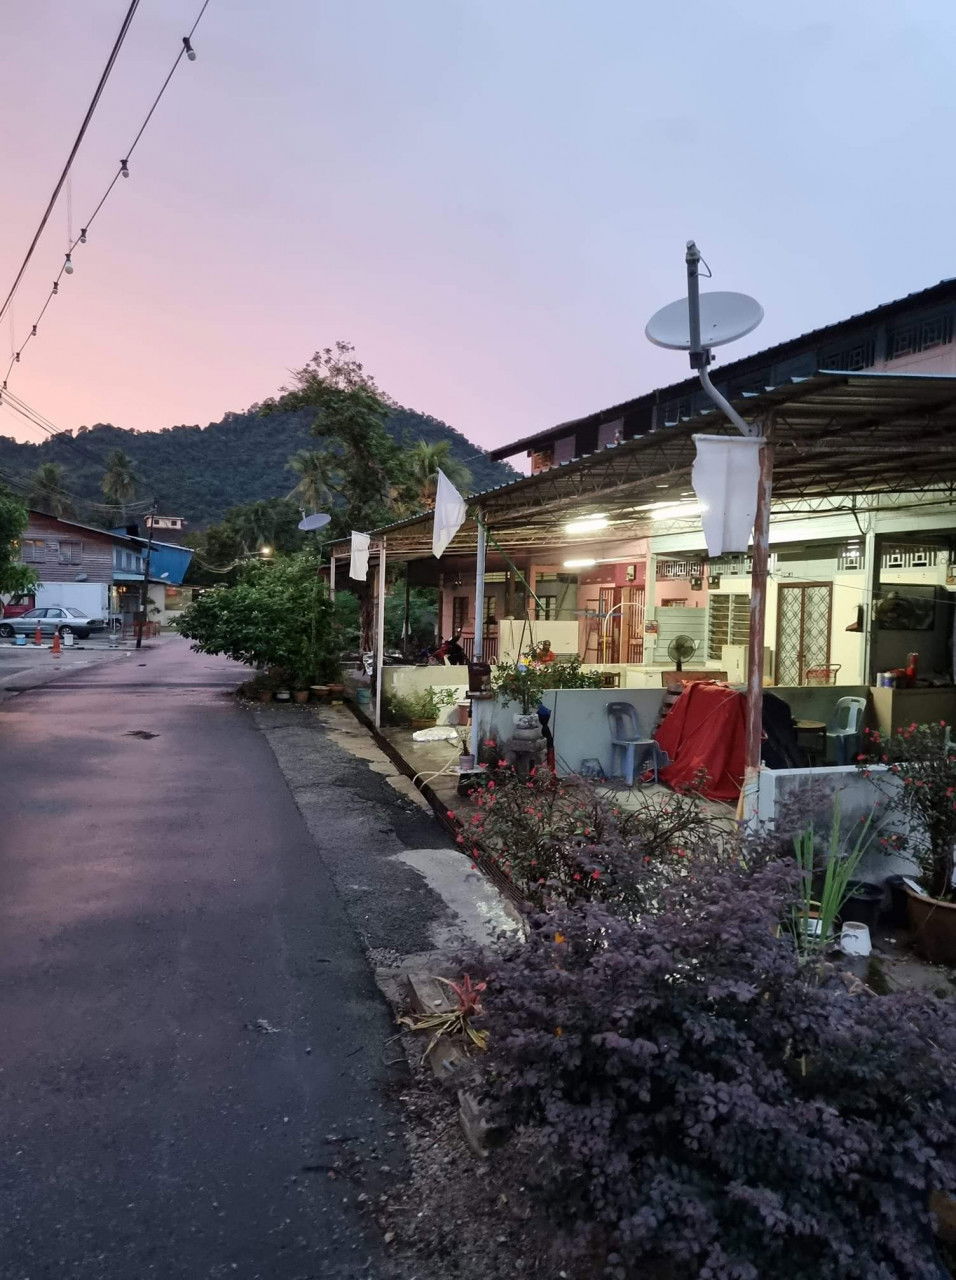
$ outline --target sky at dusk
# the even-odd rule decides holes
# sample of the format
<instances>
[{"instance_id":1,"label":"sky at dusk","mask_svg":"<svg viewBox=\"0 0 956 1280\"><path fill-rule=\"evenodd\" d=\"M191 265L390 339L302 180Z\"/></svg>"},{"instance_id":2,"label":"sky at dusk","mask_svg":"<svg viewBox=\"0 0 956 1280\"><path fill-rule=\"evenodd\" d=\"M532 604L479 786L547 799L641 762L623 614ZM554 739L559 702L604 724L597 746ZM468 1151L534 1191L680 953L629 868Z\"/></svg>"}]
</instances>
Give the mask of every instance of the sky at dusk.
<instances>
[{"instance_id":1,"label":"sky at dusk","mask_svg":"<svg viewBox=\"0 0 956 1280\"><path fill-rule=\"evenodd\" d=\"M61 427L106 421L139 429L207 422L272 394L318 348L345 338L399 403L436 415L488 448L686 376L686 358L650 347L642 333L649 314L684 291L683 243L695 237L720 287L754 293L767 311L763 326L731 349L736 357L952 276L955 6L948 0L806 0L797 6L742 0L650 4L635 0L213 0L194 39L198 61L182 63L133 160L130 179L119 183L11 381L11 389ZM0 114L0 298L5 295L68 152L128 0L33 0L4 6L0 20L3 110ZM197 12L200 0L143 0L74 170L71 198L76 229L104 190ZM14 307L14 342L22 340L64 256L68 220L64 200L52 220ZM4 410L0 431L24 440L44 438ZM11 338L7 319L0 323L0 356L6 366Z\"/></svg>"}]
</instances>

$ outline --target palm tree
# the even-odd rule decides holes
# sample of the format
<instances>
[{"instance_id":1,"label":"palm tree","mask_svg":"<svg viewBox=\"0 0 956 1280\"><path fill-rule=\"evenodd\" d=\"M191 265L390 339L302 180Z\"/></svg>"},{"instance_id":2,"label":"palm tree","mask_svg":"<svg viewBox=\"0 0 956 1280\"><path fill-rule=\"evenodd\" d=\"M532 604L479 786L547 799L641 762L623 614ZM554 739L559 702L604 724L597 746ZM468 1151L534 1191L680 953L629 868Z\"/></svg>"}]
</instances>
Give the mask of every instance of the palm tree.
<instances>
[{"instance_id":1,"label":"palm tree","mask_svg":"<svg viewBox=\"0 0 956 1280\"><path fill-rule=\"evenodd\" d=\"M420 509L434 508L437 480L437 473L439 468L460 491L467 491L471 481L471 475L467 468L451 454L451 443L446 440L430 443L420 439L408 453L407 460L411 484Z\"/></svg>"},{"instance_id":2,"label":"palm tree","mask_svg":"<svg viewBox=\"0 0 956 1280\"><path fill-rule=\"evenodd\" d=\"M120 513L121 523L125 524L127 504L131 501L135 494L138 481L132 467L131 459L122 449L115 449L109 455L106 461L106 470L101 483L101 488L108 501L114 504Z\"/></svg>"},{"instance_id":3,"label":"palm tree","mask_svg":"<svg viewBox=\"0 0 956 1280\"><path fill-rule=\"evenodd\" d=\"M58 518L73 514L72 504L63 487L63 469L58 463L48 462L42 464L33 475L30 485L28 502L30 506Z\"/></svg>"},{"instance_id":4,"label":"palm tree","mask_svg":"<svg viewBox=\"0 0 956 1280\"><path fill-rule=\"evenodd\" d=\"M315 451L301 451L292 457L287 467L298 476L298 482L289 494L290 498L298 500L307 511L315 512L319 510L326 498L327 488L324 462L321 454Z\"/></svg>"}]
</instances>

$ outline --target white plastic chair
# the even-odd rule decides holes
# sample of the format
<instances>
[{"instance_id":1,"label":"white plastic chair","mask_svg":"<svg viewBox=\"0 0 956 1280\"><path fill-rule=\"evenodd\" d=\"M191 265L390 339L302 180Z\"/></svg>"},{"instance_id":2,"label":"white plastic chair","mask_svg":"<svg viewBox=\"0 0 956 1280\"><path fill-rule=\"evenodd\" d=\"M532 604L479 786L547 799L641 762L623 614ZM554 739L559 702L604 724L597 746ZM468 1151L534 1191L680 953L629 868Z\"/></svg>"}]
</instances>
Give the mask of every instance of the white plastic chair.
<instances>
[{"instance_id":1,"label":"white plastic chair","mask_svg":"<svg viewBox=\"0 0 956 1280\"><path fill-rule=\"evenodd\" d=\"M861 724L867 701L863 698L848 696L839 699L836 703L826 730L828 754L836 764L842 765L853 763L859 751Z\"/></svg>"}]
</instances>

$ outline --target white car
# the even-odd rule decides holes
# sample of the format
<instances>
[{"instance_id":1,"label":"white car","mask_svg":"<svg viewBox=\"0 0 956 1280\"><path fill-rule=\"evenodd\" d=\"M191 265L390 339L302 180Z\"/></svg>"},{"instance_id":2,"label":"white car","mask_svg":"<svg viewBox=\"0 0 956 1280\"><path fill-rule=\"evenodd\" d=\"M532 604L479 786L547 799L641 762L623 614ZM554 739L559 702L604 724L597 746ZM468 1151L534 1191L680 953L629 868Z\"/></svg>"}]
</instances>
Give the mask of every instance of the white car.
<instances>
[{"instance_id":1,"label":"white car","mask_svg":"<svg viewBox=\"0 0 956 1280\"><path fill-rule=\"evenodd\" d=\"M106 621L101 618L91 618L82 611L71 607L47 606L32 609L19 616L0 620L0 637L10 638L19 633L33 636L39 626L41 635L50 636L58 632L61 636L73 635L85 640L92 632L106 630Z\"/></svg>"}]
</instances>

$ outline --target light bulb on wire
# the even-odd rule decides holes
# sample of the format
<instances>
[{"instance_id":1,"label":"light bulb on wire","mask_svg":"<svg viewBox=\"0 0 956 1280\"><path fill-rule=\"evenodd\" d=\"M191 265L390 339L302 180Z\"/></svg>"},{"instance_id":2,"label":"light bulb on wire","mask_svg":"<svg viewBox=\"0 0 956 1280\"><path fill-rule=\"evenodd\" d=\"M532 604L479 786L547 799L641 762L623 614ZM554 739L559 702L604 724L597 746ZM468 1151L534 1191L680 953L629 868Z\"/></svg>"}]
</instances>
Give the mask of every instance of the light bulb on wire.
<instances>
[{"instance_id":1,"label":"light bulb on wire","mask_svg":"<svg viewBox=\"0 0 956 1280\"><path fill-rule=\"evenodd\" d=\"M82 228L80 233L79 242L81 244L87 244L87 228Z\"/></svg>"},{"instance_id":2,"label":"light bulb on wire","mask_svg":"<svg viewBox=\"0 0 956 1280\"><path fill-rule=\"evenodd\" d=\"M121 168L120 170L121 174L124 178L128 178L129 176L128 159L124 158L121 162Z\"/></svg>"},{"instance_id":3,"label":"light bulb on wire","mask_svg":"<svg viewBox=\"0 0 956 1280\"><path fill-rule=\"evenodd\" d=\"M68 275L72 275L74 271L70 253L65 254L64 272Z\"/></svg>"},{"instance_id":4,"label":"light bulb on wire","mask_svg":"<svg viewBox=\"0 0 956 1280\"><path fill-rule=\"evenodd\" d=\"M191 61L195 61L197 56L195 51L192 46L189 37L185 36L182 39L187 58Z\"/></svg>"}]
</instances>

